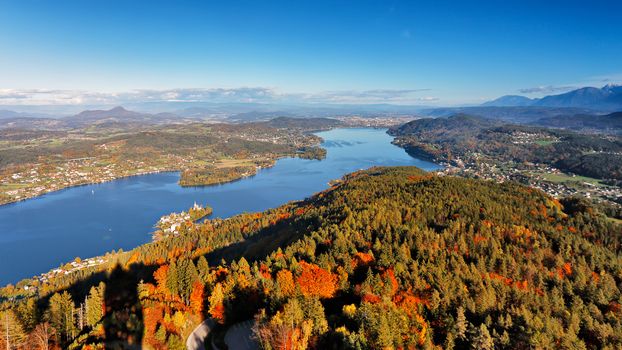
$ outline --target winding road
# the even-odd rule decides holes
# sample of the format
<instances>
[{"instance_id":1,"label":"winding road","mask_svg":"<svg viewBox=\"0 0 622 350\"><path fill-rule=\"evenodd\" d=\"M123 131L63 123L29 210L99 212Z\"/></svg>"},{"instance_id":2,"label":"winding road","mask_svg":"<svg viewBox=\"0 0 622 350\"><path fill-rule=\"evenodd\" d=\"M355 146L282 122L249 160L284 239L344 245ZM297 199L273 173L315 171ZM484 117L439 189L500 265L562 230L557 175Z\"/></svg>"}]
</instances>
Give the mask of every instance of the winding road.
<instances>
[{"instance_id":1,"label":"winding road","mask_svg":"<svg viewBox=\"0 0 622 350\"><path fill-rule=\"evenodd\" d=\"M216 324L212 318L205 320L195 328L188 338L186 342L186 346L187 350L206 350L205 341L210 332Z\"/></svg>"},{"instance_id":2,"label":"winding road","mask_svg":"<svg viewBox=\"0 0 622 350\"><path fill-rule=\"evenodd\" d=\"M253 338L252 328L254 324L254 320L249 320L232 325L225 334L225 342L229 350L255 350L259 349L259 344ZM186 344L187 350L206 350L207 348L205 342L210 332L215 327L215 321L211 318L204 321L194 329L187 339ZM219 349L211 342L211 348L215 350Z\"/></svg>"},{"instance_id":3,"label":"winding road","mask_svg":"<svg viewBox=\"0 0 622 350\"><path fill-rule=\"evenodd\" d=\"M259 345L255 339L253 339L253 333L252 328L254 324L254 320L249 320L235 324L228 329L225 336L225 342L230 350L255 350L259 349Z\"/></svg>"}]
</instances>

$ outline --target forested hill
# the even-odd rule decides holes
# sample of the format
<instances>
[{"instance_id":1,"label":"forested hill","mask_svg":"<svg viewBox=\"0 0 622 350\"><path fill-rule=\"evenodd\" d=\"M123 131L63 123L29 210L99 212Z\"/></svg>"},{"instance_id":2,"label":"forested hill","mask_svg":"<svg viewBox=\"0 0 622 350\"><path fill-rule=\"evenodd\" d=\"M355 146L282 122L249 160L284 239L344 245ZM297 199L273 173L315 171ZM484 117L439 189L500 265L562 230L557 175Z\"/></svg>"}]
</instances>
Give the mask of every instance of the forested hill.
<instances>
[{"instance_id":1,"label":"forested hill","mask_svg":"<svg viewBox=\"0 0 622 350\"><path fill-rule=\"evenodd\" d=\"M484 128L488 128L503 125L501 121L463 114L457 114L447 118L428 118L418 119L390 129L390 134L398 136L405 135L417 135L429 133L435 133L439 135L446 135L451 138L461 135L467 136L479 131Z\"/></svg>"},{"instance_id":2,"label":"forested hill","mask_svg":"<svg viewBox=\"0 0 622 350\"><path fill-rule=\"evenodd\" d=\"M457 115L446 118L418 119L389 130L390 134L397 137L395 143L403 147L413 155L439 161L449 161L459 159L465 163L489 162L494 163L509 162L522 163L527 162L551 165L565 172L602 179L622 180L622 138L611 135L583 134L570 131L509 124L479 117L463 115Z\"/></svg>"},{"instance_id":3,"label":"forested hill","mask_svg":"<svg viewBox=\"0 0 622 350\"><path fill-rule=\"evenodd\" d=\"M388 133L396 137L405 136L411 136L423 140L429 139L435 142L446 142L457 143L462 140L467 140L477 136L483 130L497 126L505 125L501 121L463 114L457 114L447 118L428 118L418 119L389 129Z\"/></svg>"},{"instance_id":4,"label":"forested hill","mask_svg":"<svg viewBox=\"0 0 622 350\"><path fill-rule=\"evenodd\" d=\"M263 213L249 214L189 227L184 235L149 244L119 255L116 261L99 274L74 276L39 289L38 304L33 296L20 301L8 312L20 331L41 334L46 320L55 331L57 342L67 347L102 344L141 344L148 349L182 349L184 339L202 318L213 317L223 329L238 322L256 317L256 334L266 349L343 348L372 349L431 348L521 349L534 348L617 348L622 346L622 291L621 228L584 202L572 201L561 203L535 190L512 183L499 184L483 181L432 175L411 167L374 168L349 175L341 183L305 201L296 202ZM70 317L81 304L88 292L85 323Z\"/></svg>"}]
</instances>

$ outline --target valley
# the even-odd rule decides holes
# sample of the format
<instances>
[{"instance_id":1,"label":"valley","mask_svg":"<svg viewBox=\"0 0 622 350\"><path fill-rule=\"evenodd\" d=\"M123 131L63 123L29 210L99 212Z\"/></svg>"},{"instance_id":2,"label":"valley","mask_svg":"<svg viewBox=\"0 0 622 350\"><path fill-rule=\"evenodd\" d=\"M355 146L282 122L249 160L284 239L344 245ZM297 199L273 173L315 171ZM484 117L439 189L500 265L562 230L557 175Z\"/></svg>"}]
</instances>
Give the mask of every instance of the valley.
<instances>
[{"instance_id":1,"label":"valley","mask_svg":"<svg viewBox=\"0 0 622 350\"><path fill-rule=\"evenodd\" d=\"M18 264L0 270L7 286L0 290L0 302L13 319L52 317L58 308L72 316L54 322L59 336L55 343L65 348L99 347L120 342L151 348L181 348L199 324L211 324L201 341L223 348L232 343L232 329L239 333L236 339L252 348L279 348L277 337L301 334L288 340L303 348L335 344L347 348L459 346L488 339L504 349L536 343L540 346L577 341L597 346L622 343L613 331L597 341L591 336L568 329L559 332L558 313L578 314L574 308L556 308L539 300L559 297L562 284L583 285L586 276L592 279L588 288L604 290L602 299L566 291L563 298L579 298L606 317L585 318L580 322L592 322L589 335L603 328L616 329L620 291L614 287L618 268L614 263L588 264L560 250L560 245L608 259L619 254L622 215L619 166L622 146L617 136L512 124L500 120L454 114L446 118L418 118L405 122L390 118L284 118L235 124L194 122L183 124L127 126L125 132L92 125L64 131L5 129L2 188L8 204L0 207L0 255ZM538 313L548 322L538 339L529 336L537 327L527 312ZM357 128L361 125L392 126L388 129ZM523 305L521 310L507 308L514 301ZM521 321L520 332L509 319ZM437 323L440 316L453 326ZM108 305L101 311L92 302ZM509 268L509 261L525 268ZM446 285L463 286L449 290Z\"/></svg>"},{"instance_id":2,"label":"valley","mask_svg":"<svg viewBox=\"0 0 622 350\"><path fill-rule=\"evenodd\" d=\"M207 1L1 0L0 9L0 350L596 350L622 349L622 28L622 1L352 1Z\"/></svg>"}]
</instances>

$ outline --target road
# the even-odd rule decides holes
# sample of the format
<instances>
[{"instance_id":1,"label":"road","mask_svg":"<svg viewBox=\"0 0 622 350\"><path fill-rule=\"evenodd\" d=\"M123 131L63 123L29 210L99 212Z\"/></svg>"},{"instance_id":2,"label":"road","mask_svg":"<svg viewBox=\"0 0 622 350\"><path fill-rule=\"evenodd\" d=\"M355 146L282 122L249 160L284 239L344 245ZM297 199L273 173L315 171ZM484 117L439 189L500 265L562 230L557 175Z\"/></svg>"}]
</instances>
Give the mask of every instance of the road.
<instances>
[{"instance_id":1,"label":"road","mask_svg":"<svg viewBox=\"0 0 622 350\"><path fill-rule=\"evenodd\" d=\"M254 324L254 320L249 320L235 324L228 329L225 335L225 342L230 350L255 350L259 349L259 345L255 339L253 339L253 333L252 328Z\"/></svg>"},{"instance_id":2,"label":"road","mask_svg":"<svg viewBox=\"0 0 622 350\"><path fill-rule=\"evenodd\" d=\"M206 350L205 341L209 333L215 324L214 320L210 318L204 321L194 329L192 333L189 336L186 342L186 346L187 350Z\"/></svg>"},{"instance_id":3,"label":"road","mask_svg":"<svg viewBox=\"0 0 622 350\"><path fill-rule=\"evenodd\" d=\"M249 320L232 325L225 334L225 342L229 350L259 350L259 345L253 337L252 328L254 324L254 320ZM204 321L194 329L187 339L186 344L187 350L206 350L205 341L209 334L215 325L215 321L211 318ZM212 342L212 348L218 350Z\"/></svg>"}]
</instances>

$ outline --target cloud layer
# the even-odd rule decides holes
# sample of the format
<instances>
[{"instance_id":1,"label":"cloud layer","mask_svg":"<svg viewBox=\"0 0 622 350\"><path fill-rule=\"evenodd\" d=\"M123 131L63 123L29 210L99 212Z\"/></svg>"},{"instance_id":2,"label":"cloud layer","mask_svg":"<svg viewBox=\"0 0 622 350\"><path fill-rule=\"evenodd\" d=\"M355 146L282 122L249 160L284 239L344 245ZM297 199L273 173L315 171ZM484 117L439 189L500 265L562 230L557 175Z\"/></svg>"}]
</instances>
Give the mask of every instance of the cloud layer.
<instances>
[{"instance_id":1,"label":"cloud layer","mask_svg":"<svg viewBox=\"0 0 622 350\"><path fill-rule=\"evenodd\" d=\"M518 92L525 94L552 94L566 92L578 88L575 86L555 86L549 85L547 86L540 86L528 88L519 89Z\"/></svg>"},{"instance_id":2,"label":"cloud layer","mask_svg":"<svg viewBox=\"0 0 622 350\"><path fill-rule=\"evenodd\" d=\"M436 97L426 95L431 89L388 89L337 91L330 91L315 93L282 93L275 89L262 87L243 87L241 88L191 88L160 90L136 90L117 93L97 92L77 90L29 89L0 89L0 105L118 105L128 103L157 102L199 102L232 103L256 102L271 103L358 103L362 104L379 103L413 104L428 103L439 101Z\"/></svg>"}]
</instances>

